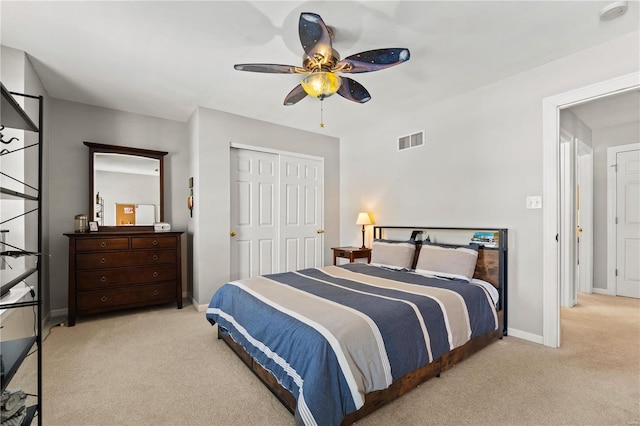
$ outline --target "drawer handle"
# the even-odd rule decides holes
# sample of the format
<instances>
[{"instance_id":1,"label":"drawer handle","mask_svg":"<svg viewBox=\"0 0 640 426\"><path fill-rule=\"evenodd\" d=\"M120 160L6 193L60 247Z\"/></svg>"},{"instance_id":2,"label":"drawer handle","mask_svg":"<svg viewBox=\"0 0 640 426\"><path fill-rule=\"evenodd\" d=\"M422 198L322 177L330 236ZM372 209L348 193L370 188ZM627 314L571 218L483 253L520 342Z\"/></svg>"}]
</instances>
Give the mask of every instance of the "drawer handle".
<instances>
[{"instance_id":1,"label":"drawer handle","mask_svg":"<svg viewBox=\"0 0 640 426\"><path fill-rule=\"evenodd\" d=\"M158 257L155 253L152 257L152 260L156 261L157 259L158 261Z\"/></svg>"},{"instance_id":2,"label":"drawer handle","mask_svg":"<svg viewBox=\"0 0 640 426\"><path fill-rule=\"evenodd\" d=\"M100 259L100 263L106 263L106 257L105 259L104 257Z\"/></svg>"},{"instance_id":3,"label":"drawer handle","mask_svg":"<svg viewBox=\"0 0 640 426\"><path fill-rule=\"evenodd\" d=\"M100 248L101 247L103 248L107 246L107 243L104 241L103 240L100 244Z\"/></svg>"},{"instance_id":4,"label":"drawer handle","mask_svg":"<svg viewBox=\"0 0 640 426\"><path fill-rule=\"evenodd\" d=\"M107 281L107 277L106 276L102 276L100 280L100 281L104 283L105 282Z\"/></svg>"},{"instance_id":5,"label":"drawer handle","mask_svg":"<svg viewBox=\"0 0 640 426\"><path fill-rule=\"evenodd\" d=\"M107 297L106 296L102 296L102 298L100 299L102 302L106 302L107 301Z\"/></svg>"},{"instance_id":6,"label":"drawer handle","mask_svg":"<svg viewBox=\"0 0 640 426\"><path fill-rule=\"evenodd\" d=\"M154 290L152 294L155 296L159 294L158 290Z\"/></svg>"},{"instance_id":7,"label":"drawer handle","mask_svg":"<svg viewBox=\"0 0 640 426\"><path fill-rule=\"evenodd\" d=\"M155 246L159 245L158 244L158 241L157 240L153 240L152 244Z\"/></svg>"},{"instance_id":8,"label":"drawer handle","mask_svg":"<svg viewBox=\"0 0 640 426\"><path fill-rule=\"evenodd\" d=\"M153 275L154 278L157 278L159 274L157 274L159 273L154 271L152 275Z\"/></svg>"}]
</instances>

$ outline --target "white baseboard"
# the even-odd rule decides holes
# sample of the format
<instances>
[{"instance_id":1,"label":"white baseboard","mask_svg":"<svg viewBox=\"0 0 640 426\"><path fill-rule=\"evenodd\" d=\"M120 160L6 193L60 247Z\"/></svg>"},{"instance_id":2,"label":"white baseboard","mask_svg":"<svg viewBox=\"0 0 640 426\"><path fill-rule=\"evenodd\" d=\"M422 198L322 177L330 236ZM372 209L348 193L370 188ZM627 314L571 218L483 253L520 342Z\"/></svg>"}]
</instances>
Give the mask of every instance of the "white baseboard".
<instances>
[{"instance_id":1,"label":"white baseboard","mask_svg":"<svg viewBox=\"0 0 640 426\"><path fill-rule=\"evenodd\" d=\"M199 304L194 300L192 298L192 304L196 309L199 312L206 312L207 308L208 308L209 304Z\"/></svg>"},{"instance_id":2,"label":"white baseboard","mask_svg":"<svg viewBox=\"0 0 640 426\"><path fill-rule=\"evenodd\" d=\"M508 336L516 337L525 340L540 344L544 344L543 336L530 333L519 330L518 329L508 328L507 330Z\"/></svg>"},{"instance_id":3,"label":"white baseboard","mask_svg":"<svg viewBox=\"0 0 640 426\"><path fill-rule=\"evenodd\" d=\"M51 310L50 313L50 318L63 317L69 316L68 315L68 309L61 309L57 310Z\"/></svg>"},{"instance_id":4,"label":"white baseboard","mask_svg":"<svg viewBox=\"0 0 640 426\"><path fill-rule=\"evenodd\" d=\"M594 286L593 291L593 293L598 294L613 296L615 296L615 294L614 293L607 289L595 288Z\"/></svg>"}]
</instances>

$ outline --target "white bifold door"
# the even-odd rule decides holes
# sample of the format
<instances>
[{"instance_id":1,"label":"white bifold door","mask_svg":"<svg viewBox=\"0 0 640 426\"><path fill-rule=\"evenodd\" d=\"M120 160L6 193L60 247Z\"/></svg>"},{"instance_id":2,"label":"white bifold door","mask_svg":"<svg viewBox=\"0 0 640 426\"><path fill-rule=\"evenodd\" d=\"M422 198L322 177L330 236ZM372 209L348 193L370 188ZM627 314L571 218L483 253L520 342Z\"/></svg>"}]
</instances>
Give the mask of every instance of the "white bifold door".
<instances>
[{"instance_id":1,"label":"white bifold door","mask_svg":"<svg viewBox=\"0 0 640 426\"><path fill-rule=\"evenodd\" d=\"M230 229L231 275L232 280L267 274L323 266L323 161L318 159L235 148L231 148L231 220Z\"/></svg>"}]
</instances>

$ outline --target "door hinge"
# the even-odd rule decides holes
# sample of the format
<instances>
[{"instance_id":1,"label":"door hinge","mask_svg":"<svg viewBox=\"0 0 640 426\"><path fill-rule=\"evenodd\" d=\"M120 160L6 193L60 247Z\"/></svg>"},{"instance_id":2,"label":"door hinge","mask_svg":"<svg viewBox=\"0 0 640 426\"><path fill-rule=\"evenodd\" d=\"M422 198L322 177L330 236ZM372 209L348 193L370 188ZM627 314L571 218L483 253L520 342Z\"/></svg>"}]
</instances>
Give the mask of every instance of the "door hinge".
<instances>
[{"instance_id":1,"label":"door hinge","mask_svg":"<svg viewBox=\"0 0 640 426\"><path fill-rule=\"evenodd\" d=\"M618 271L619 270L615 269L615 274L616 278L618 275Z\"/></svg>"},{"instance_id":2,"label":"door hinge","mask_svg":"<svg viewBox=\"0 0 640 426\"><path fill-rule=\"evenodd\" d=\"M615 224L618 224L618 217L615 217Z\"/></svg>"}]
</instances>

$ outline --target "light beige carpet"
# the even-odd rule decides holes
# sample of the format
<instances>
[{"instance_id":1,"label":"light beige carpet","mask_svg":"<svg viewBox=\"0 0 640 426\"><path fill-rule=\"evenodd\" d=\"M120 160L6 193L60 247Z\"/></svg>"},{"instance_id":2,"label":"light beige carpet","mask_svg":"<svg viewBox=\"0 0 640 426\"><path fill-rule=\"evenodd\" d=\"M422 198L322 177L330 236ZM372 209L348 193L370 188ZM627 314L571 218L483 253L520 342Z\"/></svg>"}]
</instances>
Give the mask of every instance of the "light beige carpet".
<instances>
[{"instance_id":1,"label":"light beige carpet","mask_svg":"<svg viewBox=\"0 0 640 426\"><path fill-rule=\"evenodd\" d=\"M75 327L53 327L44 344L44 397L43 424L51 425L294 425L293 417L279 402L216 336L216 329L206 321L203 314L188 306L181 310L170 307L132 311L79 319ZM640 300L581 294L579 306L562 312L562 349L552 349L512 337L505 338L359 422L363 425L441 425L446 424L503 425L638 425L640 420Z\"/></svg>"}]
</instances>

